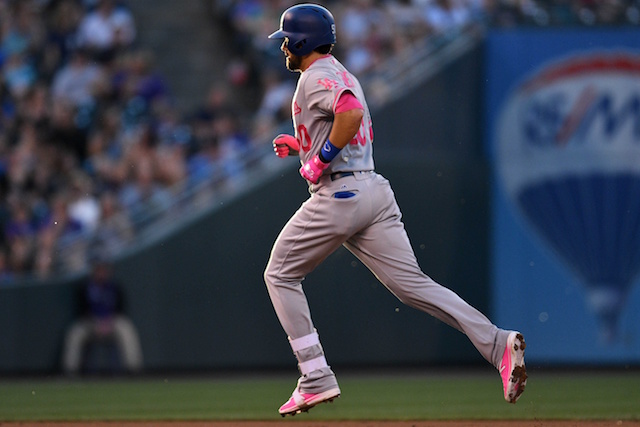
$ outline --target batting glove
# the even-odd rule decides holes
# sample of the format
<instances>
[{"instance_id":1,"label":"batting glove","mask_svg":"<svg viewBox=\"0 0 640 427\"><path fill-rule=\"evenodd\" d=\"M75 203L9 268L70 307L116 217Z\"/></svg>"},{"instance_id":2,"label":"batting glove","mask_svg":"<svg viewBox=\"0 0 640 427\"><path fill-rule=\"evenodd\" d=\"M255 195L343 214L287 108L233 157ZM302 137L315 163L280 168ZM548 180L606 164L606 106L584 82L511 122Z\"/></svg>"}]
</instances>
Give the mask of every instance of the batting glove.
<instances>
[{"instance_id":1,"label":"batting glove","mask_svg":"<svg viewBox=\"0 0 640 427\"><path fill-rule=\"evenodd\" d=\"M290 135L286 134L280 134L276 136L272 142L274 149L274 151L278 157L283 158L292 155L297 155L299 151L299 144L298 140L294 137Z\"/></svg>"},{"instance_id":2,"label":"batting glove","mask_svg":"<svg viewBox=\"0 0 640 427\"><path fill-rule=\"evenodd\" d=\"M314 184L317 184L323 172L329 165L329 163L325 163L321 160L317 154L316 154L300 168L300 173L302 177Z\"/></svg>"}]
</instances>

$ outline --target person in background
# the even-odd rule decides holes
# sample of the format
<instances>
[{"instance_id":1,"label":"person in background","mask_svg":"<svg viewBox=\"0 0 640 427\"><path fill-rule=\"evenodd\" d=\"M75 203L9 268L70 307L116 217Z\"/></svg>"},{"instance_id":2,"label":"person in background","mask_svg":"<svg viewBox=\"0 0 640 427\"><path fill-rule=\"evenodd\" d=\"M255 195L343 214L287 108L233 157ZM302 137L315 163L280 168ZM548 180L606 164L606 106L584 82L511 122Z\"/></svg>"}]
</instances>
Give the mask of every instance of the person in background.
<instances>
[{"instance_id":1,"label":"person in background","mask_svg":"<svg viewBox=\"0 0 640 427\"><path fill-rule=\"evenodd\" d=\"M130 47L136 39L137 33L135 20L130 10L125 6L113 0L98 0L94 9L85 15L80 21L77 34L79 45L93 53L91 57L99 62L108 62L118 53Z\"/></svg>"},{"instance_id":2,"label":"person in background","mask_svg":"<svg viewBox=\"0 0 640 427\"><path fill-rule=\"evenodd\" d=\"M120 353L123 366L128 373L139 373L144 365L139 337L135 326L123 311L123 297L121 287L113 275L110 263L101 259L97 259L92 262L90 275L80 290L79 300L81 313L80 317L70 327L66 335L64 344L63 365L64 373L71 376L81 373L84 351L87 344L96 340L113 339Z\"/></svg>"}]
</instances>

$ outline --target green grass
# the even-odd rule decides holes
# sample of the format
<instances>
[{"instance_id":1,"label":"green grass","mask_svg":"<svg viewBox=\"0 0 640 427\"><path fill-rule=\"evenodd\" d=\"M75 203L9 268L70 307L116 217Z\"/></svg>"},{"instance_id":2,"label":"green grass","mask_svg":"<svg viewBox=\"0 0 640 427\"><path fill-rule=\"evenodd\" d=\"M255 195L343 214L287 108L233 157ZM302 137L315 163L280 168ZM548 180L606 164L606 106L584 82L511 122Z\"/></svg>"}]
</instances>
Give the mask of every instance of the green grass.
<instances>
[{"instance_id":1,"label":"green grass","mask_svg":"<svg viewBox=\"0 0 640 427\"><path fill-rule=\"evenodd\" d=\"M339 375L343 396L332 404L325 404L304 416L307 420L358 420L513 419L584 419L640 420L640 371L608 373L531 373L527 390L516 406L508 404L502 399L500 379L496 374L475 373L448 375ZM188 378L63 380L57 379L15 380L0 382L0 421L115 420L279 420L276 409L288 396L295 383L295 378L265 376L254 379L210 376L202 379Z\"/></svg>"}]
</instances>

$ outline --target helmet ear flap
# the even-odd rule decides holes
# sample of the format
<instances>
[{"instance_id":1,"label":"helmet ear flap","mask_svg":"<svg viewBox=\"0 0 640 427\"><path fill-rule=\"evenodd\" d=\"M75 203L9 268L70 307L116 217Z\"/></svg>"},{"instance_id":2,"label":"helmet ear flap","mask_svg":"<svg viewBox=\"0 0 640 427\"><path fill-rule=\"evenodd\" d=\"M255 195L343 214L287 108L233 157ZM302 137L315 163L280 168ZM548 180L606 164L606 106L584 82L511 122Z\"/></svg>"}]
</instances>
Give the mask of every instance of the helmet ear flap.
<instances>
[{"instance_id":1,"label":"helmet ear flap","mask_svg":"<svg viewBox=\"0 0 640 427\"><path fill-rule=\"evenodd\" d=\"M307 43L307 39L306 38L295 42L294 47L296 51L303 51L304 49L305 44Z\"/></svg>"}]
</instances>

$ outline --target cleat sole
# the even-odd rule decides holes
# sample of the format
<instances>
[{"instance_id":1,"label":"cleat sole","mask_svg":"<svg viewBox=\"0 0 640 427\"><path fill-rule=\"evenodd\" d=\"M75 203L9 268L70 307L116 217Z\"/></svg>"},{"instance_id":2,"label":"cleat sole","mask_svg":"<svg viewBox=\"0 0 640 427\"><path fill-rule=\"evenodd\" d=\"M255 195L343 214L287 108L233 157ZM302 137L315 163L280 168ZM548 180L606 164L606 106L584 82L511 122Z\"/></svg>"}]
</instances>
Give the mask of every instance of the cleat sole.
<instances>
[{"instance_id":1,"label":"cleat sole","mask_svg":"<svg viewBox=\"0 0 640 427\"><path fill-rule=\"evenodd\" d=\"M333 396L323 399L321 398L316 401L313 401L306 405L300 408L298 408L289 412L281 413L279 414L283 417L290 416L294 416L303 412L307 414L310 409L320 404L330 402L328 403L333 403L334 399L341 397L339 393Z\"/></svg>"}]
</instances>

